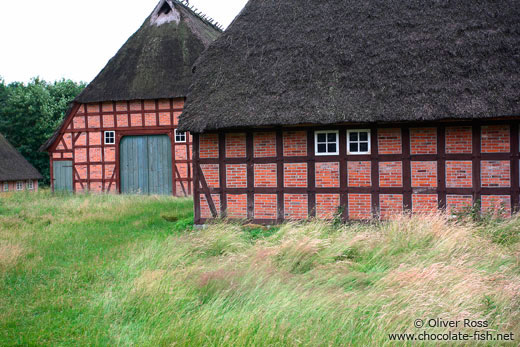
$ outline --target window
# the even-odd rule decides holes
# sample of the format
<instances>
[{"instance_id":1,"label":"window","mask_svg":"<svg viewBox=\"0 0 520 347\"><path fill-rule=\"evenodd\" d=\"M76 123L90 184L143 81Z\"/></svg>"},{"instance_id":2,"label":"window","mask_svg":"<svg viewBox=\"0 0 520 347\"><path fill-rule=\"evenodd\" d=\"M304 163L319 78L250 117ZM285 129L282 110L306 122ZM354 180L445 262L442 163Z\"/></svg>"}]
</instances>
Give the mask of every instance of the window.
<instances>
[{"instance_id":1,"label":"window","mask_svg":"<svg viewBox=\"0 0 520 347\"><path fill-rule=\"evenodd\" d=\"M337 155L340 153L338 152L339 146L338 141L339 133L338 131L315 131L315 151L316 155Z\"/></svg>"},{"instance_id":2,"label":"window","mask_svg":"<svg viewBox=\"0 0 520 347\"><path fill-rule=\"evenodd\" d=\"M3 185L3 190L4 192L8 192L9 190L9 184L8 182L4 182Z\"/></svg>"},{"instance_id":3,"label":"window","mask_svg":"<svg viewBox=\"0 0 520 347\"><path fill-rule=\"evenodd\" d=\"M23 183L22 181L18 181L16 184L16 190L18 191L22 191L23 189Z\"/></svg>"},{"instance_id":4,"label":"window","mask_svg":"<svg viewBox=\"0 0 520 347\"><path fill-rule=\"evenodd\" d=\"M177 131L177 129L175 129L175 142L178 143L185 143L186 141L186 132Z\"/></svg>"},{"instance_id":5,"label":"window","mask_svg":"<svg viewBox=\"0 0 520 347\"><path fill-rule=\"evenodd\" d=\"M116 144L115 143L115 131L105 131L104 136L104 141L106 145Z\"/></svg>"},{"instance_id":6,"label":"window","mask_svg":"<svg viewBox=\"0 0 520 347\"><path fill-rule=\"evenodd\" d=\"M370 142L370 130L348 130L347 133L347 150L348 154L354 155L359 154L370 154L371 149Z\"/></svg>"},{"instance_id":7,"label":"window","mask_svg":"<svg viewBox=\"0 0 520 347\"><path fill-rule=\"evenodd\" d=\"M28 190L33 190L34 188L34 184L32 180L31 180L27 181L27 182L26 186Z\"/></svg>"}]
</instances>

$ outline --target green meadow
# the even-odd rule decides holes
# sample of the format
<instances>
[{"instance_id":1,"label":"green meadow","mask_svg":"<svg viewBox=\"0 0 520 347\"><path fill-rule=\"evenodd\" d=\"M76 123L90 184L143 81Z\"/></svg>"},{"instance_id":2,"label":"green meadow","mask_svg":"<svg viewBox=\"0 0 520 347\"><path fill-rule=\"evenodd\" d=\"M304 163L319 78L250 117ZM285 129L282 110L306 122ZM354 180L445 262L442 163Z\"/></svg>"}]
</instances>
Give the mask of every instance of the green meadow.
<instances>
[{"instance_id":1,"label":"green meadow","mask_svg":"<svg viewBox=\"0 0 520 347\"><path fill-rule=\"evenodd\" d=\"M0 197L0 345L97 346L239 346L451 345L455 342L397 342L390 339L389 334L426 332L433 334L444 334L450 331L472 334L476 331L505 334L513 333L514 341L465 341L456 345L518 345L520 338L520 218L505 220L448 217L444 215L402 216L393 221L349 224L317 222L290 223L271 229L221 221L202 229L193 228L192 200L166 197L80 195L56 195L43 191L36 194L13 194ZM487 322L488 327L426 327L418 330L413 323L422 320Z\"/></svg>"}]
</instances>

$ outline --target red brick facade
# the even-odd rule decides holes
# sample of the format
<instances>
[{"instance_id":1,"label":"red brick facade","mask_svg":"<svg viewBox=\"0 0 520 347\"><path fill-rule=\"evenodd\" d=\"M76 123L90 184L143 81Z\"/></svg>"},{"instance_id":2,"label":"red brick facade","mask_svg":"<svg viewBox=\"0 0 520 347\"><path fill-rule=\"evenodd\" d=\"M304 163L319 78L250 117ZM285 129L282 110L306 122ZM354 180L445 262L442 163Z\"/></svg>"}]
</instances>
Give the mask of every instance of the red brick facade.
<instances>
[{"instance_id":1,"label":"red brick facade","mask_svg":"<svg viewBox=\"0 0 520 347\"><path fill-rule=\"evenodd\" d=\"M82 104L76 105L62 127L59 135L49 150L51 161L51 176L53 163L57 161L72 160L73 164L73 188L75 192L86 192L84 191L115 193L119 192L119 141L125 136L167 134L170 138L172 146L173 195L192 195L192 137L186 133L186 142L176 143L174 131L177 127L179 115L183 112L184 99L162 99L160 100L140 100ZM201 150L208 143L208 152L201 151L200 155L210 157L218 147L212 146L209 135L207 140L201 139ZM115 131L115 144L106 144L104 138L105 131Z\"/></svg>"},{"instance_id":2,"label":"red brick facade","mask_svg":"<svg viewBox=\"0 0 520 347\"><path fill-rule=\"evenodd\" d=\"M38 184L38 180L24 180L20 181L0 181L0 195L7 193L27 191L30 192L37 192L39 187Z\"/></svg>"},{"instance_id":3,"label":"red brick facade","mask_svg":"<svg viewBox=\"0 0 520 347\"><path fill-rule=\"evenodd\" d=\"M377 217L391 219L407 210L417 213L430 213L442 208L454 213L463 211L479 202L483 212L509 214L520 204L518 124L511 122L491 122L481 125L462 123L431 124L426 126L376 127L358 126L362 129L370 129L371 154L346 154L346 134L348 126L330 126L330 130L339 131L339 155L315 155L314 132L321 129L309 128L212 133L197 135L200 157L196 159L208 185L207 189L201 185L196 191L196 222L200 223L212 216L206 198L206 192L219 197L213 206L219 215L235 218L255 220L259 223L278 223L284 220L300 220L310 218L331 219L338 216L344 219L361 220ZM224 178L228 184L224 190L217 183Z\"/></svg>"}]
</instances>

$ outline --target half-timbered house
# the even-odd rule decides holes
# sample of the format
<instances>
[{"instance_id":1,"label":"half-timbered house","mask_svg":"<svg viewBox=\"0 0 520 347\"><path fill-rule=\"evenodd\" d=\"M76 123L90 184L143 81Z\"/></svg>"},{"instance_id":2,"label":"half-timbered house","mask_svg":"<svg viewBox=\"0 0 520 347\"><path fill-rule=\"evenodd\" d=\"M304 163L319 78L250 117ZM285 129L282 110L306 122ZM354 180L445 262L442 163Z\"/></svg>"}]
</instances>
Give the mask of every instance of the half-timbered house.
<instances>
[{"instance_id":1,"label":"half-timbered house","mask_svg":"<svg viewBox=\"0 0 520 347\"><path fill-rule=\"evenodd\" d=\"M39 184L39 180L44 179L35 167L28 162L16 148L12 146L2 134L0 134L0 195L3 193L27 191L30 192L34 192L38 191Z\"/></svg>"},{"instance_id":2,"label":"half-timbered house","mask_svg":"<svg viewBox=\"0 0 520 347\"><path fill-rule=\"evenodd\" d=\"M138 31L129 39L101 72L74 101L63 122L52 138L41 148L50 154L52 188L56 190L156 194L191 195L192 191L192 137L187 133L177 131L178 118L183 109L184 102L192 77L192 65L199 56L222 31L219 27L200 15L185 2L174 0L161 0L157 6ZM74 50L76 55L83 49L96 49L96 47L85 47Z\"/></svg>"},{"instance_id":3,"label":"half-timbered house","mask_svg":"<svg viewBox=\"0 0 520 347\"><path fill-rule=\"evenodd\" d=\"M194 134L194 177L195 217L198 224L219 216L268 224L311 217L352 219L389 218L406 210L423 213L444 209L457 212L476 204L485 212L499 211L508 215L519 207L520 36L520 8L518 0L400 1L352 0L337 1L285 0L252 0L220 38L213 43L196 64L194 81L180 123L180 129Z\"/></svg>"}]
</instances>

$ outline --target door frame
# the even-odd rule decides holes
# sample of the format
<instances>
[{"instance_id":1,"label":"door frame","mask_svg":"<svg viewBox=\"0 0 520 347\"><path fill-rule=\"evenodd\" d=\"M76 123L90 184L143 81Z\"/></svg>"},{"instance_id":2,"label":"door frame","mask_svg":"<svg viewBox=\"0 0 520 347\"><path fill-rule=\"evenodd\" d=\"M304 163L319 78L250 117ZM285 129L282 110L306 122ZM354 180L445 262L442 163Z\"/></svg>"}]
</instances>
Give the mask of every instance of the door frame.
<instances>
[{"instance_id":1,"label":"door frame","mask_svg":"<svg viewBox=\"0 0 520 347\"><path fill-rule=\"evenodd\" d=\"M172 159L172 173L171 177L172 183L172 195L175 196L176 194L176 183L175 174L176 164L175 159L174 136L174 129L159 129L157 130L120 130L116 131L116 166L115 170L116 174L116 180L117 190L118 194L122 194L121 184L120 165L120 144L122 139L126 136L140 136L163 135L167 135L170 140L171 153Z\"/></svg>"}]
</instances>

